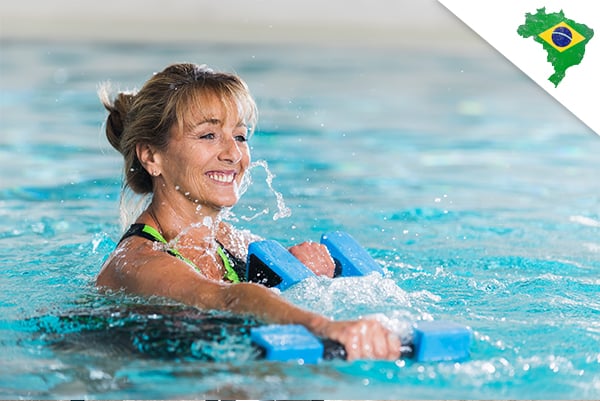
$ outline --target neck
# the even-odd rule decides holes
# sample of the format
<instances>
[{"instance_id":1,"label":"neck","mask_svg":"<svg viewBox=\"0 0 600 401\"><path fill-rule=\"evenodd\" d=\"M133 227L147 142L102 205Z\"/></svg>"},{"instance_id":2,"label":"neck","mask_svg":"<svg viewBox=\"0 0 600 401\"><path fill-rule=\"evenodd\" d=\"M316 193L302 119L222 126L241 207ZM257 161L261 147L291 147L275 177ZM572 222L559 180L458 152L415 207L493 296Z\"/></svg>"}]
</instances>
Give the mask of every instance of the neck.
<instances>
[{"instance_id":1,"label":"neck","mask_svg":"<svg viewBox=\"0 0 600 401\"><path fill-rule=\"evenodd\" d=\"M143 218L144 222L153 225L164 237L168 241L184 236L192 231L195 237L200 234L201 238L215 237L216 230L221 219L220 212L205 206L197 205L190 201L188 205L179 205L165 201L160 200L160 197L155 196L144 214L146 218Z\"/></svg>"}]
</instances>

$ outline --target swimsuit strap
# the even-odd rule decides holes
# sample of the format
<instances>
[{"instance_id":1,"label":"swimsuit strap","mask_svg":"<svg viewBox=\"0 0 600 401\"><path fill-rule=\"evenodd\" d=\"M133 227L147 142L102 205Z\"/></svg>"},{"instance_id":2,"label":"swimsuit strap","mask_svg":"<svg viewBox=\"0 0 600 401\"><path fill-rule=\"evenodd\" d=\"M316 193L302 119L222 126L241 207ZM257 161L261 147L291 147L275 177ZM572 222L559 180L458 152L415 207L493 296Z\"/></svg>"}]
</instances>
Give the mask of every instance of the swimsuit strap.
<instances>
[{"instance_id":1,"label":"swimsuit strap","mask_svg":"<svg viewBox=\"0 0 600 401\"><path fill-rule=\"evenodd\" d=\"M229 258L221 246L217 247L217 252L221 258L223 262L226 272L224 276L226 279L232 282L240 282L239 276L238 275L234 269L232 268L231 263Z\"/></svg>"},{"instance_id":2,"label":"swimsuit strap","mask_svg":"<svg viewBox=\"0 0 600 401\"><path fill-rule=\"evenodd\" d=\"M168 244L165 238L160 233L160 232L153 227L145 224L137 223L131 225L119 241L119 243L131 236L138 236L155 242L159 242L164 244ZM241 281L233 267L227 252L223 248L220 242L217 251L218 255L221 257L226 271L224 278L234 283L238 283ZM175 248L169 248L166 252L185 262L196 269L199 270L197 266L190 260L186 258Z\"/></svg>"}]
</instances>

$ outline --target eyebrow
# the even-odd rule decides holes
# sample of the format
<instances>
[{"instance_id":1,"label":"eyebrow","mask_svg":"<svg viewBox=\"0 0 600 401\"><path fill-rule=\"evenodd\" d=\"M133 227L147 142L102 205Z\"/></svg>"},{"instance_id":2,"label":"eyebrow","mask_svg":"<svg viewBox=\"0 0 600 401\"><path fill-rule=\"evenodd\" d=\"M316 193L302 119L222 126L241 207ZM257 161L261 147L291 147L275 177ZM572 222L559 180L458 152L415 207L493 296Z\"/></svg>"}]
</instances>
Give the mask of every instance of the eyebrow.
<instances>
[{"instance_id":1,"label":"eyebrow","mask_svg":"<svg viewBox=\"0 0 600 401\"><path fill-rule=\"evenodd\" d=\"M222 122L220 119L216 118L207 118L193 125L197 126L205 124L218 125L222 124Z\"/></svg>"},{"instance_id":2,"label":"eyebrow","mask_svg":"<svg viewBox=\"0 0 600 401\"><path fill-rule=\"evenodd\" d=\"M223 121L217 118L207 118L193 125L195 127L206 124L215 125L222 125ZM247 124L240 120L236 126L237 127L246 127L247 129Z\"/></svg>"}]
</instances>

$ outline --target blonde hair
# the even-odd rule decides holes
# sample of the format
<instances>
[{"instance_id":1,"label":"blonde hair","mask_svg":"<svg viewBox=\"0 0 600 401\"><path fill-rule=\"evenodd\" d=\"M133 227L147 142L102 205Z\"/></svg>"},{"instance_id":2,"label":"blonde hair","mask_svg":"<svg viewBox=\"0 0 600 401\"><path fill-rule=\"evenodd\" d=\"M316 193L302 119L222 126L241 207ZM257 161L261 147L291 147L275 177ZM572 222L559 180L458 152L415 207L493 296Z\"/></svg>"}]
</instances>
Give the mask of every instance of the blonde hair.
<instances>
[{"instance_id":1,"label":"blonde hair","mask_svg":"<svg viewBox=\"0 0 600 401\"><path fill-rule=\"evenodd\" d=\"M98 94L103 105L109 112L106 122L106 136L111 145L124 156L125 185L138 194L147 194L152 192L152 177L142 166L136 155L136 147L138 143L148 144L163 150L169 142L171 128L177 123L180 130L184 128L190 112L197 107L201 108L204 101L215 98L219 100L227 113L236 112L241 121L248 126L249 135L253 132L257 121L257 107L245 82L236 75L214 71L204 65L184 63L169 66L162 71L153 75L137 93L120 92L111 101L109 84L103 84L99 89Z\"/></svg>"}]
</instances>

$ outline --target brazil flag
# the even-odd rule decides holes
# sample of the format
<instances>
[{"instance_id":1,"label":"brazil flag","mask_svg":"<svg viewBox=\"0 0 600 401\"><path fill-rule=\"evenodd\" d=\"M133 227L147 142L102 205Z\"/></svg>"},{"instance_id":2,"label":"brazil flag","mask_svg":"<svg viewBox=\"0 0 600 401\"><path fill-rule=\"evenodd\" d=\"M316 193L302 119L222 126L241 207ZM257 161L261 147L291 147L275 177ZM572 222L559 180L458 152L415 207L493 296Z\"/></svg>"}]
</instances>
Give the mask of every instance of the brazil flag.
<instances>
[{"instance_id":1,"label":"brazil flag","mask_svg":"<svg viewBox=\"0 0 600 401\"><path fill-rule=\"evenodd\" d=\"M569 67L580 64L584 57L586 45L594 34L593 30L584 24L566 18L562 10L557 13L546 13L545 8L540 8L535 14L525 13L525 24L518 27L517 32L519 35L525 38L533 37L535 41L541 44L547 53L547 60L551 63L554 68L554 73L548 78L556 87L566 75L566 71Z\"/></svg>"},{"instance_id":2,"label":"brazil flag","mask_svg":"<svg viewBox=\"0 0 600 401\"><path fill-rule=\"evenodd\" d=\"M567 50L585 40L586 38L579 33L564 21L562 21L538 35L541 38L547 42L550 46L554 47L557 51L562 52Z\"/></svg>"}]
</instances>

